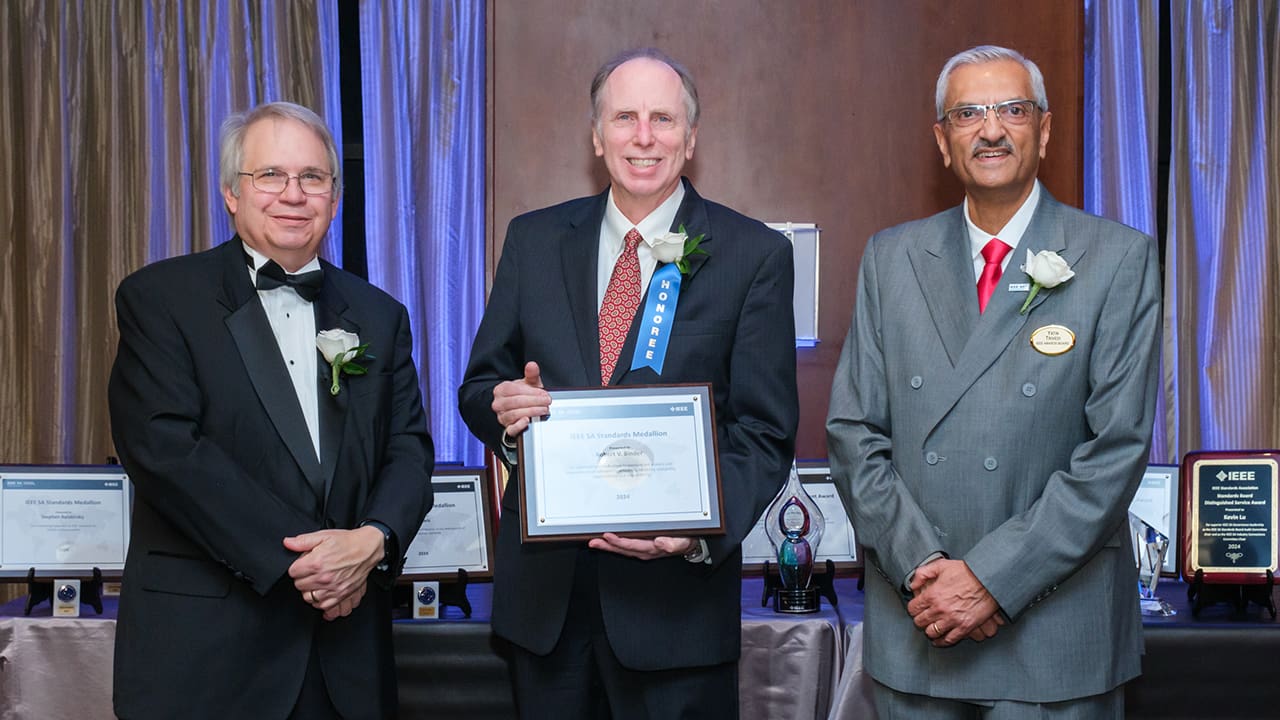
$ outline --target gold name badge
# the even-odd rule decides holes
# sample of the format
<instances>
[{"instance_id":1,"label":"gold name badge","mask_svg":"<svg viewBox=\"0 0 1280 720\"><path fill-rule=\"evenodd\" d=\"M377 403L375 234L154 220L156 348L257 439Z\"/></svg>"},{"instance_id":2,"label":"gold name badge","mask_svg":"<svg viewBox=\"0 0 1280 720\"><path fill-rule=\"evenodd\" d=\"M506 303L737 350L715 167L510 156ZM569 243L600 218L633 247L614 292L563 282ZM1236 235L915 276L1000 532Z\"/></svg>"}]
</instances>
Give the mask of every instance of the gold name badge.
<instances>
[{"instance_id":1,"label":"gold name badge","mask_svg":"<svg viewBox=\"0 0 1280 720\"><path fill-rule=\"evenodd\" d=\"M1030 344L1037 351L1045 355L1054 356L1064 354L1075 346L1075 334L1065 326L1059 325L1047 325L1034 330L1030 337Z\"/></svg>"}]
</instances>

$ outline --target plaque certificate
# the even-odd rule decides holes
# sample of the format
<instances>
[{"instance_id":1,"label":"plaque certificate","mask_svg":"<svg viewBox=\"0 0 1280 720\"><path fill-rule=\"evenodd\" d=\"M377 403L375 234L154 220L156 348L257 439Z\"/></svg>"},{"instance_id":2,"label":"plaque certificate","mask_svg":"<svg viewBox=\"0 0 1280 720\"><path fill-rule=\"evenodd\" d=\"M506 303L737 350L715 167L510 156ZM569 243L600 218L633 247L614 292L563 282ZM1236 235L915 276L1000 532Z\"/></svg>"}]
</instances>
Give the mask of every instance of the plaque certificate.
<instances>
[{"instance_id":1,"label":"plaque certificate","mask_svg":"<svg viewBox=\"0 0 1280 720\"><path fill-rule=\"evenodd\" d=\"M471 577L487 577L492 575L493 558L491 525L489 518L488 480L485 471L477 469L439 472L432 478L434 504L406 551L403 575L406 579L447 579L456 577L458 569L465 570Z\"/></svg>"},{"instance_id":2,"label":"plaque certificate","mask_svg":"<svg viewBox=\"0 0 1280 720\"><path fill-rule=\"evenodd\" d=\"M551 415L533 423L520 437L519 451L521 528L523 541L584 539L610 532L633 537L715 534L723 533L714 412L709 385L631 386L552 391Z\"/></svg>"},{"instance_id":3,"label":"plaque certificate","mask_svg":"<svg viewBox=\"0 0 1280 720\"><path fill-rule=\"evenodd\" d=\"M91 573L95 567L108 575L119 575L123 569L128 542L130 512L129 481L122 468L115 466L0 466L0 576L25 576L29 569L35 568L37 576L49 577Z\"/></svg>"},{"instance_id":4,"label":"plaque certificate","mask_svg":"<svg viewBox=\"0 0 1280 720\"><path fill-rule=\"evenodd\" d=\"M1237 452L1189 452L1183 461L1184 561L1184 575L1190 580L1202 571L1205 583L1265 583L1267 572L1275 573L1278 566L1277 502L1280 462L1280 454Z\"/></svg>"},{"instance_id":5,"label":"plaque certificate","mask_svg":"<svg viewBox=\"0 0 1280 720\"><path fill-rule=\"evenodd\" d=\"M806 491L818 506L826 522L821 541L815 552L815 570L829 558L835 563L837 570L850 570L860 566L855 533L827 467L799 467L798 473ZM773 547L766 534L764 513L742 543L744 571L760 572L765 562L778 563Z\"/></svg>"}]
</instances>

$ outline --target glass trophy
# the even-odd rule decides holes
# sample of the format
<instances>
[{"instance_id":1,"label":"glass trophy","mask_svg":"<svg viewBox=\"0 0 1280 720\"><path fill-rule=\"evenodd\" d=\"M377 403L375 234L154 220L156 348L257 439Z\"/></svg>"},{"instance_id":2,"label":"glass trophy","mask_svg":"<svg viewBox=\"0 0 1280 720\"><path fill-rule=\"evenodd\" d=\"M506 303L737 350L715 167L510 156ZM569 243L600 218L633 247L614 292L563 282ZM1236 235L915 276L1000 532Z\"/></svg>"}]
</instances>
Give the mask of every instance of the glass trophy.
<instances>
[{"instance_id":1,"label":"glass trophy","mask_svg":"<svg viewBox=\"0 0 1280 720\"><path fill-rule=\"evenodd\" d=\"M1129 512L1129 522L1138 571L1138 591L1142 614L1153 616L1170 616L1177 613L1167 602L1156 597L1155 591L1161 576L1165 556L1170 544L1169 538L1133 513Z\"/></svg>"},{"instance_id":2,"label":"glass trophy","mask_svg":"<svg viewBox=\"0 0 1280 720\"><path fill-rule=\"evenodd\" d=\"M805 490L793 462L788 482L765 512L765 531L776 553L781 584L774 594L774 608L776 612L791 613L816 612L819 608L819 592L811 583L814 561L825 525L825 520L817 504Z\"/></svg>"}]
</instances>

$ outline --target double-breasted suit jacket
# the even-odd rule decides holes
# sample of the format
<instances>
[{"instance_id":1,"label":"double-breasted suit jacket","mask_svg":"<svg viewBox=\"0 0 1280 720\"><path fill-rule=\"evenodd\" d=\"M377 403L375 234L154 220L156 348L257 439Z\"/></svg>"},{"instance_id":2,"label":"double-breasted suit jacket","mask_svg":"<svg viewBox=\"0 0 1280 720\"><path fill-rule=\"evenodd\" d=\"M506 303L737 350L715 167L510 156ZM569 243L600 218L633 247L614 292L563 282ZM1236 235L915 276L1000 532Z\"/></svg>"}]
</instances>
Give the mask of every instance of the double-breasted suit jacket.
<instances>
[{"instance_id":1,"label":"double-breasted suit jacket","mask_svg":"<svg viewBox=\"0 0 1280 720\"><path fill-rule=\"evenodd\" d=\"M330 395L330 365L318 358L320 454L316 453L285 363L248 272L242 242L237 238L208 251L155 263L127 277L116 294L121 340L108 391L115 446L134 485L133 526L123 584L115 658L115 710L121 717L285 717L294 705L314 643L334 706L347 718L386 717L396 703L390 632L390 573L374 573L362 602L351 615L328 622L301 598L286 571L297 555L281 545L285 537L327 528L352 528L371 518L390 527L403 546L413 538L432 502L433 448L425 426L407 313L398 302L366 282L323 261L324 285L313 306L318 330L342 327L369 344L366 376L343 376L339 395Z\"/></svg>"},{"instance_id":2,"label":"double-breasted suit jacket","mask_svg":"<svg viewBox=\"0 0 1280 720\"><path fill-rule=\"evenodd\" d=\"M703 200L685 180L686 194L671 229L684 225L691 236L701 234L706 255L694 255L681 289L662 375L648 368L629 370L641 321L634 319L610 385L706 382L712 384L727 533L708 540L712 564L692 564L677 556L647 562L600 552L598 559L599 597L606 631L617 658L630 669L647 670L715 664L737 659L740 643L740 543L787 476L793 453L798 416L792 303L793 267L791 246L780 234L723 206ZM607 192L516 217L510 224L486 313L476 338L459 400L461 413L474 434L500 454L502 430L491 407L495 385L522 376L526 361L537 361L546 388L600 387L597 276L600 228L608 197ZM509 483L501 503L511 521L501 522L497 547L493 624L496 632L538 655L552 651L566 618L576 558L582 543L520 543L517 482Z\"/></svg>"},{"instance_id":3,"label":"double-breasted suit jacket","mask_svg":"<svg viewBox=\"0 0 1280 720\"><path fill-rule=\"evenodd\" d=\"M862 261L855 315L835 376L827 428L833 473L871 564L881 575L868 578L864 654L867 669L877 680L900 691L944 697L1048 702L1102 693L1139 673L1142 643L1134 558L1127 536L1126 512L1148 457L1155 402L1161 299L1157 248L1149 236L1063 205L1042 190L1041 201L983 315L978 313L969 241L961 207L886 230L871 239ZM992 639L936 649L915 626L904 607L903 579L935 550L965 561L1011 620ZM1075 278L1037 294L1025 315L1020 313L1031 279L1018 269L1028 251L1055 250L1074 270ZM1032 333L1051 324L1074 332L1074 347L1057 356L1033 348Z\"/></svg>"}]
</instances>

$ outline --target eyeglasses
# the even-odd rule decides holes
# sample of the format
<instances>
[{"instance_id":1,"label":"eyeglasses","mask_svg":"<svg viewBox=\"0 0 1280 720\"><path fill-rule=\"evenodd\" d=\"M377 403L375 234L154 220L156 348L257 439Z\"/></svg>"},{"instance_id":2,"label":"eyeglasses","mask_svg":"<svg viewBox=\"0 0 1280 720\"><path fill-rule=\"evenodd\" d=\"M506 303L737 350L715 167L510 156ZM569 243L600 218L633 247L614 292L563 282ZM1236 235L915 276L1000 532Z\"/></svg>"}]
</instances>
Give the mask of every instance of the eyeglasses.
<instances>
[{"instance_id":1,"label":"eyeglasses","mask_svg":"<svg viewBox=\"0 0 1280 720\"><path fill-rule=\"evenodd\" d=\"M967 128L985 122L988 113L994 110L999 121L1006 126L1022 126L1030 122L1037 107L1035 101L1026 99L1014 99L987 105L974 104L957 106L945 111L943 117L956 128Z\"/></svg>"},{"instance_id":2,"label":"eyeglasses","mask_svg":"<svg viewBox=\"0 0 1280 720\"><path fill-rule=\"evenodd\" d=\"M279 170L270 168L254 172L239 172L238 176L250 176L252 186L259 191L269 193L283 193L287 188L290 180L296 180L300 189L304 194L313 196L330 194L334 188L334 178L333 174L312 170L305 171L297 175L290 175Z\"/></svg>"}]
</instances>

